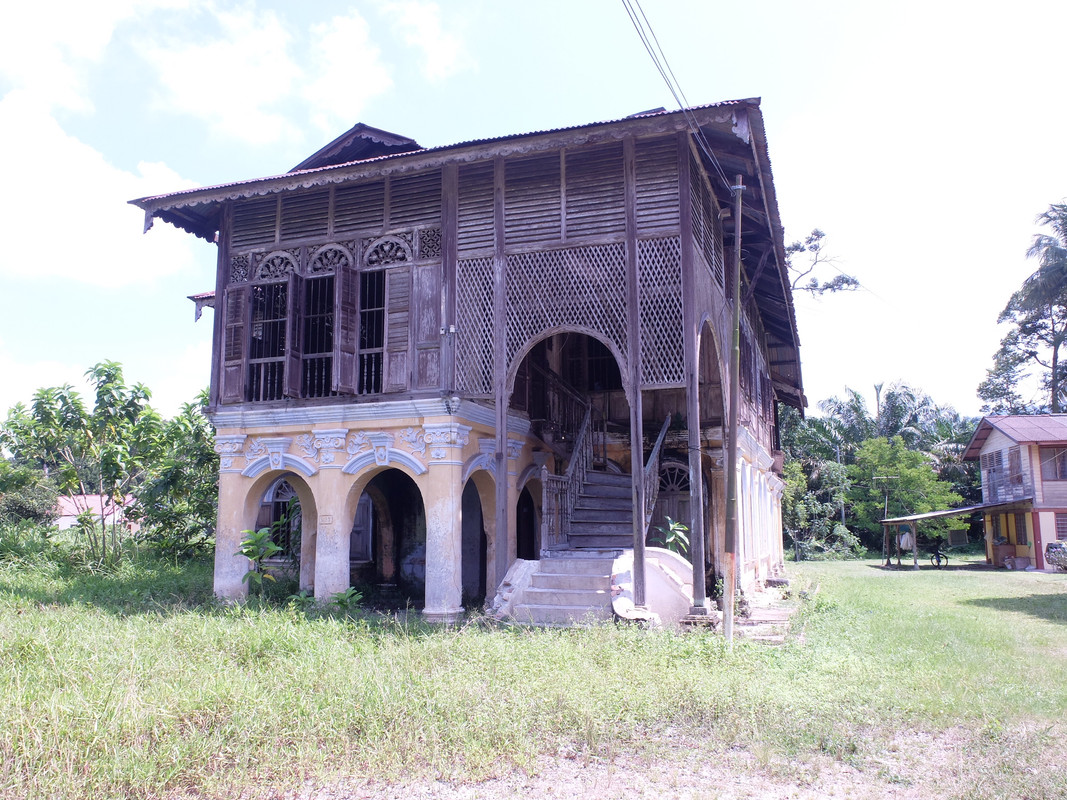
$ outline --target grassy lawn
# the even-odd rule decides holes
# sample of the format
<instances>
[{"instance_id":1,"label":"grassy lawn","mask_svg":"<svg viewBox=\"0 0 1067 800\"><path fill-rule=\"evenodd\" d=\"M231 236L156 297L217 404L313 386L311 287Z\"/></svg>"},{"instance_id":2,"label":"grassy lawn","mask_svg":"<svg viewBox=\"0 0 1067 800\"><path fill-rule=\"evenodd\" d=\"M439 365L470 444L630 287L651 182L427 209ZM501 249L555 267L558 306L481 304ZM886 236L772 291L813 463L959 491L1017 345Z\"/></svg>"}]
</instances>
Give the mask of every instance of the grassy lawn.
<instances>
[{"instance_id":1,"label":"grassy lawn","mask_svg":"<svg viewBox=\"0 0 1067 800\"><path fill-rule=\"evenodd\" d=\"M794 637L782 648L740 643L730 652L717 634L660 632L611 625L587 630L525 630L501 628L476 619L456 628L431 629L413 618L307 616L293 608L219 606L210 600L210 565L133 564L110 576L75 575L51 563L30 564L0 560L0 797L78 797L263 796L347 777L374 775L390 781L432 776L471 782L522 768L536 770L546 754L597 760L638 759L649 770L661 769L681 750L744 765L783 785L813 785L830 764L862 777L872 791L893 786L922 796L1048 798L1067 796L1067 775L1062 768L1067 699L1067 576L974 569L882 571L874 561L799 564L791 569L795 587L819 586L795 618Z\"/></svg>"}]
</instances>

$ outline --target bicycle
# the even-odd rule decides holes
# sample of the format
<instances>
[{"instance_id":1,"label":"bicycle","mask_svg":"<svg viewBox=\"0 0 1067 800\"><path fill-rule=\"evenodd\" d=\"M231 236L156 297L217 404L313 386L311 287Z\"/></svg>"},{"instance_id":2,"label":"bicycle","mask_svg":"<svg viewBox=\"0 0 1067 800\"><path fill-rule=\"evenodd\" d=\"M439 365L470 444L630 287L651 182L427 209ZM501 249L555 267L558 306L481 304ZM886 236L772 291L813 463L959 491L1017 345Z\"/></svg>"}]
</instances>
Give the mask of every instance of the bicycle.
<instances>
[{"instance_id":1,"label":"bicycle","mask_svg":"<svg viewBox=\"0 0 1067 800\"><path fill-rule=\"evenodd\" d=\"M936 543L930 557L930 561L931 565L938 569L948 566L949 559L947 553L940 549L940 544Z\"/></svg>"}]
</instances>

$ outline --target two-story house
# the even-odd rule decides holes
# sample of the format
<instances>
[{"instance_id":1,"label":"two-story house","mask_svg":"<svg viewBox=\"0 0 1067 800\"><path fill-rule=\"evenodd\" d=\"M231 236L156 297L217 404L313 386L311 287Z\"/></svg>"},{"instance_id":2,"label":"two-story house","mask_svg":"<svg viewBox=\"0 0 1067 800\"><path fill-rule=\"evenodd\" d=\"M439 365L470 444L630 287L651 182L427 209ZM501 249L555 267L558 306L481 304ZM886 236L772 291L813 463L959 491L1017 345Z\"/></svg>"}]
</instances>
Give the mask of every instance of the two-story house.
<instances>
[{"instance_id":1,"label":"two-story house","mask_svg":"<svg viewBox=\"0 0 1067 800\"><path fill-rule=\"evenodd\" d=\"M779 569L782 557L776 403L804 406L798 344L782 236L758 99L740 100L673 112L659 110L612 121L427 148L406 137L359 124L285 174L139 199L148 229L159 218L218 246L210 412L221 460L214 591L227 599L243 596L247 561L236 554L244 530L279 519L295 502L300 511L280 540L299 561L300 585L324 600L359 581L402 593L431 620L449 620L494 591L515 559L562 559L642 549L667 514L691 528L696 591L723 570L725 521L724 430L730 408L731 266L739 241L742 260L738 461L739 579L748 585ZM740 216L732 211L735 175L745 184Z\"/></svg>"},{"instance_id":2,"label":"two-story house","mask_svg":"<svg viewBox=\"0 0 1067 800\"><path fill-rule=\"evenodd\" d=\"M987 559L991 563L1003 566L1005 558L1020 558L1039 569L1045 568L1044 549L1049 542L1067 540L1067 414L1022 416L987 416L982 419L965 452L965 459L980 461L984 505L991 506L983 509Z\"/></svg>"}]
</instances>

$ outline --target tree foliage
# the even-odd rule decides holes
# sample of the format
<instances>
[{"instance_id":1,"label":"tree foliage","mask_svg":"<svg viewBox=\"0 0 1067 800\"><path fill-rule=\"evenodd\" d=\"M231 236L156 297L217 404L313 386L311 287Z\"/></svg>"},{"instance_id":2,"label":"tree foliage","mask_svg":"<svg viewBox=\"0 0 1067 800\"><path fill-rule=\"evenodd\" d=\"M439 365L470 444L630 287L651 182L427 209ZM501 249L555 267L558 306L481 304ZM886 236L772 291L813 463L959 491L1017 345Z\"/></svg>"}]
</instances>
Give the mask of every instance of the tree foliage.
<instances>
[{"instance_id":1,"label":"tree foliage","mask_svg":"<svg viewBox=\"0 0 1067 800\"><path fill-rule=\"evenodd\" d=\"M1067 405L1067 374L1063 363L1064 347L1067 342L1067 204L1054 204L1036 218L1037 223L1047 227L1050 233L1036 233L1026 256L1037 260L1039 266L1012 295L997 320L1010 326L994 356L994 364L977 390L984 403L982 410L986 413L1032 413L1046 410L1059 414ZM1025 404L1018 390L1019 383L1029 376L1036 377L1045 399L1035 404Z\"/></svg>"},{"instance_id":2,"label":"tree foliage","mask_svg":"<svg viewBox=\"0 0 1067 800\"><path fill-rule=\"evenodd\" d=\"M126 385L120 363L103 360L85 373L93 389L92 407L69 385L39 389L28 407L19 403L10 410L0 433L0 442L11 454L13 467L38 471L67 496L98 495L127 509L127 516L144 523L144 536L174 551L205 542L213 533L217 470L210 425L202 414L203 396L198 403L185 406L177 417L166 422L149 404L151 393L141 384ZM77 527L84 533L88 559L96 564L112 564L120 559L130 531L115 515L83 515Z\"/></svg>"},{"instance_id":3,"label":"tree foliage","mask_svg":"<svg viewBox=\"0 0 1067 800\"><path fill-rule=\"evenodd\" d=\"M803 241L795 241L786 247L786 253L792 292L802 291L817 296L845 291L854 291L861 287L858 281L854 276L839 272L828 280L821 277L825 266L833 267L834 259L825 253L824 246L825 233L816 227ZM798 263L800 254L806 256L806 263Z\"/></svg>"},{"instance_id":4,"label":"tree foliage","mask_svg":"<svg viewBox=\"0 0 1067 800\"><path fill-rule=\"evenodd\" d=\"M945 481L941 481L925 453L909 448L901 436L891 438L877 437L864 441L857 451L855 463L848 468L852 482L850 494L854 525L868 534L867 541L871 545L881 539L881 519L923 513L955 507L962 503L962 497ZM942 538L947 530L965 528L966 524L955 517L925 522L924 533Z\"/></svg>"}]
</instances>

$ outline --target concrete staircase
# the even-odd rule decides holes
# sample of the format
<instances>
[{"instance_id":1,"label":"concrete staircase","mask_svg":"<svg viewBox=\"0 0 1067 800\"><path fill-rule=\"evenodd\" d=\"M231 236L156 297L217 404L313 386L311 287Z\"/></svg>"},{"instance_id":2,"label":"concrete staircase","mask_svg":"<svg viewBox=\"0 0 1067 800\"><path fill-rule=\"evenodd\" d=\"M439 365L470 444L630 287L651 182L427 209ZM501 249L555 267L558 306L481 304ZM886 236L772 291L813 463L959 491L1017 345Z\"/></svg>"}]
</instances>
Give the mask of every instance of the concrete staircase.
<instances>
[{"instance_id":1,"label":"concrete staircase","mask_svg":"<svg viewBox=\"0 0 1067 800\"><path fill-rule=\"evenodd\" d=\"M559 551L543 555L538 569L531 577L531 583L523 592L522 600L514 606L513 617L517 622L542 626L571 625L576 623L609 620L614 616L611 605L611 569L619 551L611 549L578 551Z\"/></svg>"},{"instance_id":2,"label":"concrete staircase","mask_svg":"<svg viewBox=\"0 0 1067 800\"><path fill-rule=\"evenodd\" d=\"M569 548L600 548L625 549L633 546L632 479L630 475L590 471L587 475L572 514L568 538Z\"/></svg>"}]
</instances>

